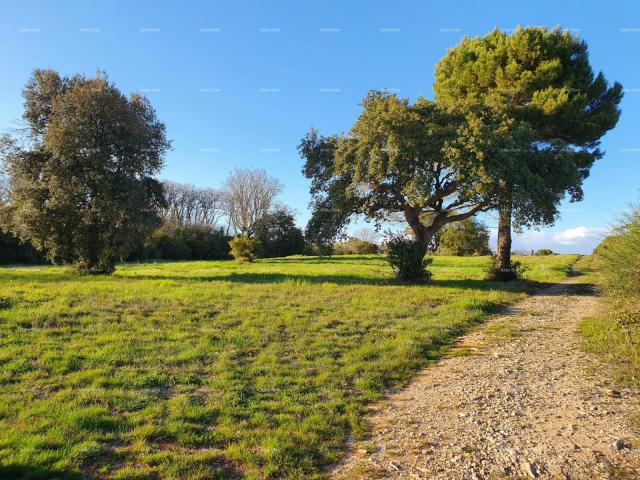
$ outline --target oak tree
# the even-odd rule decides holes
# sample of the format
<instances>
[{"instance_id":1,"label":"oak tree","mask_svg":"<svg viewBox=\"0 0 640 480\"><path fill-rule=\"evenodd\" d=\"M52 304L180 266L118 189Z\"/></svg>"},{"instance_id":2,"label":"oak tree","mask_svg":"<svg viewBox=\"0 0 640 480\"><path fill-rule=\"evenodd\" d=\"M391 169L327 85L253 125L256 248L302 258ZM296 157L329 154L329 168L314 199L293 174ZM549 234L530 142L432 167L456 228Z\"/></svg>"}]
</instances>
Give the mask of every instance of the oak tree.
<instances>
[{"instance_id":1,"label":"oak tree","mask_svg":"<svg viewBox=\"0 0 640 480\"><path fill-rule=\"evenodd\" d=\"M94 77L81 76L63 77L53 70L36 70L24 89L26 131L25 146L16 140L5 151L5 160L10 179L10 196L11 228L22 238L31 242L46 253L51 261L73 263L84 273L112 273L116 261L127 256L159 222L158 212L163 202L161 185L154 177L163 164L163 154L171 146L165 135L165 126L158 119L148 100L136 93L126 98L101 71Z\"/></svg>"}]
</instances>

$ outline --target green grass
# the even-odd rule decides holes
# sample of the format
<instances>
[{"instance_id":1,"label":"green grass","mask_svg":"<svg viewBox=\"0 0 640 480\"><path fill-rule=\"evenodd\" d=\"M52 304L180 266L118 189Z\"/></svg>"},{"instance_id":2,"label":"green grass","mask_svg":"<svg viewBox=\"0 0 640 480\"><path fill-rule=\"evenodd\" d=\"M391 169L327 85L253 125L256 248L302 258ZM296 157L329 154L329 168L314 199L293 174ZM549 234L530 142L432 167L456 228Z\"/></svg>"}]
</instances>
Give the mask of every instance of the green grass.
<instances>
[{"instance_id":1,"label":"green grass","mask_svg":"<svg viewBox=\"0 0 640 480\"><path fill-rule=\"evenodd\" d=\"M442 353L454 339L497 308L520 299L535 286L535 282L561 281L577 256L528 257L521 259L530 266L528 282L501 284L482 281L488 258L435 257L433 282L419 286L396 284L382 256L347 256L327 260L299 257L259 261L252 265L227 262L187 262L119 265L113 277L78 277L59 267L0 267L0 478L146 478L198 479L211 478L322 478L322 469L339 458L348 435L362 436L365 432L363 417L367 405L379 399L389 387L405 384L414 372Z\"/></svg>"}]
</instances>

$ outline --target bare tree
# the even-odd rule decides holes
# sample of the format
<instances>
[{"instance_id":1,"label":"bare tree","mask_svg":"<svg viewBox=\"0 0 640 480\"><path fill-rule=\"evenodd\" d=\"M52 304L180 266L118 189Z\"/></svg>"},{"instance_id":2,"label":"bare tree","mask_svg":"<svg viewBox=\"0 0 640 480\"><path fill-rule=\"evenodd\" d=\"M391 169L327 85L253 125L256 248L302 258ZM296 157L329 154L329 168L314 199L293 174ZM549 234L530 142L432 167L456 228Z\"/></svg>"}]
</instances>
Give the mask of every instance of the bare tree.
<instances>
[{"instance_id":1,"label":"bare tree","mask_svg":"<svg viewBox=\"0 0 640 480\"><path fill-rule=\"evenodd\" d=\"M162 212L162 216L165 223L181 226L199 226L214 227L223 214L223 199L222 192L218 190L209 188L205 189L197 188L192 185L181 184L169 181L163 182L166 207Z\"/></svg>"},{"instance_id":2,"label":"bare tree","mask_svg":"<svg viewBox=\"0 0 640 480\"><path fill-rule=\"evenodd\" d=\"M373 244L377 244L379 237L376 231L365 227L360 229L354 233L353 237Z\"/></svg>"},{"instance_id":3,"label":"bare tree","mask_svg":"<svg viewBox=\"0 0 640 480\"><path fill-rule=\"evenodd\" d=\"M236 232L250 237L253 235L256 222L266 214L272 206L275 199L282 190L282 185L280 181L267 175L265 170L236 169L227 179L223 188L223 195L226 213Z\"/></svg>"}]
</instances>

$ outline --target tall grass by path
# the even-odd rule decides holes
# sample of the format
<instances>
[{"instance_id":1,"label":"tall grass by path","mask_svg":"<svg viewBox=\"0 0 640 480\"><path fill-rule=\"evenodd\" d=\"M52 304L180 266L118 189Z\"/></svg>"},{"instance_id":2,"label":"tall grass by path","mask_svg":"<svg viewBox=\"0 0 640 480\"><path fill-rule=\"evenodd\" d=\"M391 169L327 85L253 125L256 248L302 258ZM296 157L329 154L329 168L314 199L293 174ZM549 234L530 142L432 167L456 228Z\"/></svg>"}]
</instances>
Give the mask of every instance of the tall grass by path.
<instances>
[{"instance_id":1,"label":"tall grass by path","mask_svg":"<svg viewBox=\"0 0 640 480\"><path fill-rule=\"evenodd\" d=\"M605 295L608 305L606 313L586 319L582 322L580 329L585 338L587 348L600 354L614 366L618 379L640 387L640 208L635 207L622 220L611 236L607 237L596 249L593 256L581 260L580 268L587 272Z\"/></svg>"},{"instance_id":2,"label":"tall grass by path","mask_svg":"<svg viewBox=\"0 0 640 480\"><path fill-rule=\"evenodd\" d=\"M459 335L498 308L521 298L539 282L560 281L578 256L524 257L531 281L503 284L482 281L487 257L436 257L433 265L434 281L422 286L396 284L382 256L351 256L327 259L293 257L238 264L231 262L185 262L119 265L114 276L78 277L59 267L13 267L0 269L0 478L139 478L206 479L215 471L218 478L322 478L322 469L339 458L348 434L363 435L365 406L379 399L389 387L405 384L415 371L434 359Z\"/></svg>"}]
</instances>

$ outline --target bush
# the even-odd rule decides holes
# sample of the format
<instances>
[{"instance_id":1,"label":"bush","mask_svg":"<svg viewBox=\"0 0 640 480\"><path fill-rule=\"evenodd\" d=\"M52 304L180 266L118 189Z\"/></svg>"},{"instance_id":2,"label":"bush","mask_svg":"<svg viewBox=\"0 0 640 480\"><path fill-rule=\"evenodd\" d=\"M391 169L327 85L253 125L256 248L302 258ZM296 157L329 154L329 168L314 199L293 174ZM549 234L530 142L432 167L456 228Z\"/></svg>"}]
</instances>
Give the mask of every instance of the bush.
<instances>
[{"instance_id":1,"label":"bush","mask_svg":"<svg viewBox=\"0 0 640 480\"><path fill-rule=\"evenodd\" d=\"M346 242L338 242L333 245L334 253L337 255L360 254L375 254L379 253L379 247L374 243L354 237L350 237Z\"/></svg>"},{"instance_id":2,"label":"bush","mask_svg":"<svg viewBox=\"0 0 640 480\"><path fill-rule=\"evenodd\" d=\"M228 243L229 237L226 236L221 228L217 229L202 226L174 227L164 226L154 232L149 240L144 246L141 257L147 259L180 260L206 260L229 259L229 247Z\"/></svg>"},{"instance_id":3,"label":"bush","mask_svg":"<svg viewBox=\"0 0 640 480\"><path fill-rule=\"evenodd\" d=\"M525 265L518 261L511 261L510 268L498 268L494 257L492 257L492 261L487 270L487 280L494 281L505 281L522 280L527 268Z\"/></svg>"},{"instance_id":4,"label":"bush","mask_svg":"<svg viewBox=\"0 0 640 480\"><path fill-rule=\"evenodd\" d=\"M555 254L552 250L548 249L544 248L546 249L540 249L535 252L535 255L538 256L544 256L553 255Z\"/></svg>"},{"instance_id":5,"label":"bush","mask_svg":"<svg viewBox=\"0 0 640 480\"><path fill-rule=\"evenodd\" d=\"M605 313L586 319L580 326L581 331L586 338L587 347L599 353L615 364L619 379L640 386L640 207L636 207L625 216L610 236L604 239L596 249L591 260L591 267L599 273L595 277L600 288L605 294L609 304Z\"/></svg>"},{"instance_id":6,"label":"bush","mask_svg":"<svg viewBox=\"0 0 640 480\"><path fill-rule=\"evenodd\" d=\"M640 208L636 208L623 219L619 226L615 228L613 234L605 239L596 249L595 255L601 266L602 273L601 284L605 292L622 310L635 313L637 319L640 303Z\"/></svg>"},{"instance_id":7,"label":"bush","mask_svg":"<svg viewBox=\"0 0 640 480\"><path fill-rule=\"evenodd\" d=\"M231 254L236 261L241 262L253 262L255 258L260 245L259 240L245 236L239 235L229 241L229 245L231 248Z\"/></svg>"},{"instance_id":8,"label":"bush","mask_svg":"<svg viewBox=\"0 0 640 480\"><path fill-rule=\"evenodd\" d=\"M303 253L305 246L305 240L302 232L295 224L293 215L284 209L281 209L263 216L256 224L254 228L254 237L260 241L260 248L259 255L263 258L284 257Z\"/></svg>"},{"instance_id":9,"label":"bush","mask_svg":"<svg viewBox=\"0 0 640 480\"><path fill-rule=\"evenodd\" d=\"M460 256L475 255L487 255L491 253L489 246L489 232L487 227L482 223L472 218L468 218L464 220L447 224L436 234L437 252L440 254L444 254Z\"/></svg>"},{"instance_id":10,"label":"bush","mask_svg":"<svg viewBox=\"0 0 640 480\"><path fill-rule=\"evenodd\" d=\"M310 243L306 243L303 253L304 255L324 257L328 257L332 256L334 252L334 248L332 244Z\"/></svg>"},{"instance_id":11,"label":"bush","mask_svg":"<svg viewBox=\"0 0 640 480\"><path fill-rule=\"evenodd\" d=\"M22 241L11 233L0 230L0 264L40 264L45 262L44 255L39 251L29 242Z\"/></svg>"},{"instance_id":12,"label":"bush","mask_svg":"<svg viewBox=\"0 0 640 480\"><path fill-rule=\"evenodd\" d=\"M431 272L427 271L427 266L432 262L431 258L426 257L424 248L411 239L401 235L391 235L386 242L387 259L393 270L396 277L402 281L415 282L422 282L428 280L431 276Z\"/></svg>"}]
</instances>

